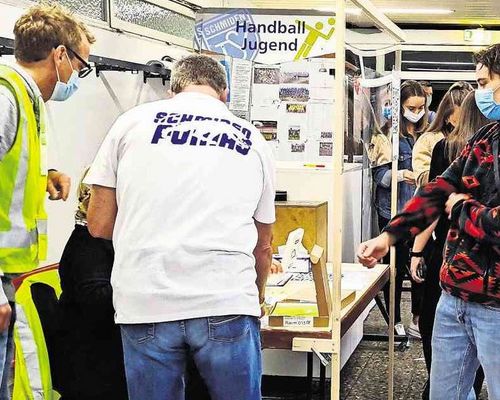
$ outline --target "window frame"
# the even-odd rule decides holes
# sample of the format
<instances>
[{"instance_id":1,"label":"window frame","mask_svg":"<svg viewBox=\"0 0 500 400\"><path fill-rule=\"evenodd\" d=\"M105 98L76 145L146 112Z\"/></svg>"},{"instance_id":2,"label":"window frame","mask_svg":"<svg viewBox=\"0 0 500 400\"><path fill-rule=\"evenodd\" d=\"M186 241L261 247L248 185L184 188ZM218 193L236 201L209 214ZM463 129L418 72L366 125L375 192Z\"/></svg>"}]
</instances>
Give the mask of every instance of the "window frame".
<instances>
[{"instance_id":1,"label":"window frame","mask_svg":"<svg viewBox=\"0 0 500 400\"><path fill-rule=\"evenodd\" d=\"M117 8L116 10L115 0L108 0L108 15L109 27L113 29L138 35L158 40L183 47L193 49L193 44L194 36L191 40L163 32L119 19L116 15ZM137 0L142 2L151 4L162 8L185 16L192 19L193 19L193 25L195 21L195 11L187 6L181 5L170 0Z\"/></svg>"}]
</instances>

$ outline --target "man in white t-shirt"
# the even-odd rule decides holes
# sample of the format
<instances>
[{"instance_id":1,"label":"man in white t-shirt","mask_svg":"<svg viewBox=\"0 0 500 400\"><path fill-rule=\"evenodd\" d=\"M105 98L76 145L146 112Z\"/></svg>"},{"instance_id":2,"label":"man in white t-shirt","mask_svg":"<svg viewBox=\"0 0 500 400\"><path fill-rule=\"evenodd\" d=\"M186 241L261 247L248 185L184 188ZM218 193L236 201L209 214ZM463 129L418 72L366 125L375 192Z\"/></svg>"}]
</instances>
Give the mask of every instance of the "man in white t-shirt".
<instances>
[{"instance_id":1,"label":"man in white t-shirt","mask_svg":"<svg viewBox=\"0 0 500 400\"><path fill-rule=\"evenodd\" d=\"M88 226L92 235L113 240L116 252L112 276L116 322L121 325L130 400L157 399L183 400L186 357L190 352L209 389L212 400L260 400L261 363L259 319L264 298L265 283L271 264L272 225L275 220L274 199L274 166L270 150L260 133L248 122L234 116L226 107L227 89L225 71L217 61L202 55L191 55L176 63L171 80L172 98L139 106L125 113L117 120L104 141L85 181L93 186L88 213Z\"/></svg>"}]
</instances>

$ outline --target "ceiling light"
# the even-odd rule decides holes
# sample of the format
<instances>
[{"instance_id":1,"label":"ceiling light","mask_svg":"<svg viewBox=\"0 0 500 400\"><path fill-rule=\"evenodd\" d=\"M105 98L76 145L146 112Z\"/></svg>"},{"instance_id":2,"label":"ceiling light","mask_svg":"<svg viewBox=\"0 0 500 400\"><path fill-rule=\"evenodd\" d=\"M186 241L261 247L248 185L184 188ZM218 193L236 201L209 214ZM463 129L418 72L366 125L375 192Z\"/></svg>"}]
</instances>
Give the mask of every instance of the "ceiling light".
<instances>
[{"instance_id":1,"label":"ceiling light","mask_svg":"<svg viewBox=\"0 0 500 400\"><path fill-rule=\"evenodd\" d=\"M362 10L359 8L346 8L345 10L346 14L353 15L360 15L362 14ZM326 12L335 13L335 9L333 8L329 8L323 7L325 8L318 8L315 10L322 12Z\"/></svg>"},{"instance_id":2,"label":"ceiling light","mask_svg":"<svg viewBox=\"0 0 500 400\"><path fill-rule=\"evenodd\" d=\"M380 8L381 11L386 14L416 14L427 15L425 14L436 15L434 14L444 15L451 14L455 12L455 10L445 9L418 8Z\"/></svg>"},{"instance_id":3,"label":"ceiling light","mask_svg":"<svg viewBox=\"0 0 500 400\"><path fill-rule=\"evenodd\" d=\"M428 8L379 8L380 11L385 14L392 14L401 15L405 14L410 15L445 15L452 14L456 11L450 9ZM346 8L345 13L351 15L360 15L364 12L359 8ZM335 12L335 8L328 8L319 8L316 10L323 12Z\"/></svg>"},{"instance_id":4,"label":"ceiling light","mask_svg":"<svg viewBox=\"0 0 500 400\"><path fill-rule=\"evenodd\" d=\"M346 8L345 12L347 13L345 14L356 15L360 15L362 14L362 10L358 8Z\"/></svg>"}]
</instances>

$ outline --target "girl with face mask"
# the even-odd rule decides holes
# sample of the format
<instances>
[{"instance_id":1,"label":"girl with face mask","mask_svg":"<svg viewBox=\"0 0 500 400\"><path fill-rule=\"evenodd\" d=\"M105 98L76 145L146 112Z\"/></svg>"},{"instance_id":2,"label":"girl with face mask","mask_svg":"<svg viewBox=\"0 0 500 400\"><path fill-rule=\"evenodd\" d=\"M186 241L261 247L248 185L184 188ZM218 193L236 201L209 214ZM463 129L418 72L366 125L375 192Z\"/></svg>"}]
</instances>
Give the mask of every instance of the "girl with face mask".
<instances>
[{"instance_id":1,"label":"girl with face mask","mask_svg":"<svg viewBox=\"0 0 500 400\"><path fill-rule=\"evenodd\" d=\"M427 123L427 116L426 97L422 87L415 81L407 81L402 84L401 93L399 152L398 173L398 210L401 210L404 205L412 196L415 190L415 183L411 163L413 146L418 135L425 130ZM375 206L377 210L379 228L382 230L388 222L391 216L391 164L387 163L373 168L373 176L376 188ZM409 253L409 248L403 244L397 244L396 249L396 282L395 327L397 335L405 335L406 333L402 323L400 307L403 279L406 273ZM418 296L412 292L412 311L415 323L418 313ZM387 307L389 303L389 289L388 284L384 289L384 296Z\"/></svg>"},{"instance_id":2,"label":"girl with face mask","mask_svg":"<svg viewBox=\"0 0 500 400\"><path fill-rule=\"evenodd\" d=\"M454 128L457 124L460 115L461 105L469 92L473 90L472 86L469 83L461 81L452 85L444 96L438 107L435 118L426 131L419 137L414 146L412 157L412 167L414 172L417 188L428 183L429 170L432 151L436 143L448 135Z\"/></svg>"}]
</instances>

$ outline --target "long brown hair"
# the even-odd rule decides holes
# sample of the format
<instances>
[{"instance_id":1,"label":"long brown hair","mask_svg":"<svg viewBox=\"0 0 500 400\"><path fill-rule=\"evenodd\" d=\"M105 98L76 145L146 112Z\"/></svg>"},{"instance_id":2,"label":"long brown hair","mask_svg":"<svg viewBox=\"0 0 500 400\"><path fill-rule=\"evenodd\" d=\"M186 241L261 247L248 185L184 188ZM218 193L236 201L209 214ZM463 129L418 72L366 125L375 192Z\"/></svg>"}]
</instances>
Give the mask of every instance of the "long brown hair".
<instances>
[{"instance_id":1,"label":"long brown hair","mask_svg":"<svg viewBox=\"0 0 500 400\"><path fill-rule=\"evenodd\" d=\"M474 88L467 82L463 81L459 81L452 85L445 94L438 107L435 118L426 131L429 132L441 132L445 137L452 132L454 126L450 126L449 121L450 116L453 114L455 107L460 107L462 104L465 98Z\"/></svg>"},{"instance_id":2,"label":"long brown hair","mask_svg":"<svg viewBox=\"0 0 500 400\"><path fill-rule=\"evenodd\" d=\"M408 133L408 125L410 122L404 118L404 109L403 104L410 98L414 96L421 97L426 101L426 96L424 91L421 85L417 81L411 80L407 80L401 85L400 104L400 135L406 136ZM417 138L421 133L425 131L428 123L428 112L427 105L425 105L425 115L415 124L415 129L414 133Z\"/></svg>"},{"instance_id":3,"label":"long brown hair","mask_svg":"<svg viewBox=\"0 0 500 400\"><path fill-rule=\"evenodd\" d=\"M450 161L451 162L458 157L469 139L482 127L486 125L491 121L487 119L477 107L475 99L474 91L471 91L465 98L461 106L461 112L458 124L446 139L446 152Z\"/></svg>"}]
</instances>

